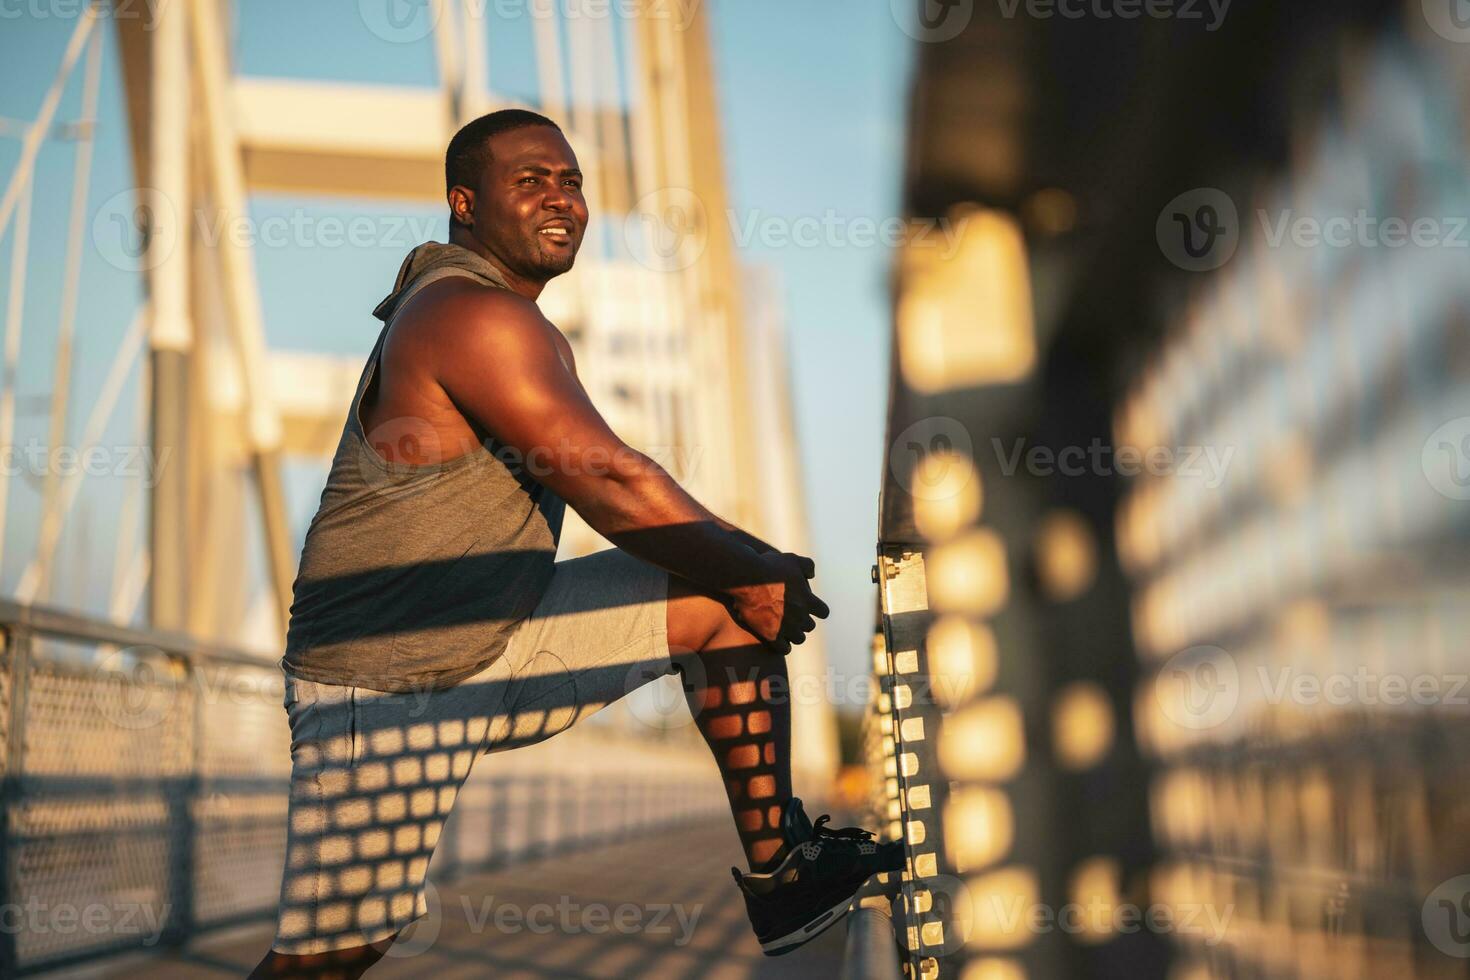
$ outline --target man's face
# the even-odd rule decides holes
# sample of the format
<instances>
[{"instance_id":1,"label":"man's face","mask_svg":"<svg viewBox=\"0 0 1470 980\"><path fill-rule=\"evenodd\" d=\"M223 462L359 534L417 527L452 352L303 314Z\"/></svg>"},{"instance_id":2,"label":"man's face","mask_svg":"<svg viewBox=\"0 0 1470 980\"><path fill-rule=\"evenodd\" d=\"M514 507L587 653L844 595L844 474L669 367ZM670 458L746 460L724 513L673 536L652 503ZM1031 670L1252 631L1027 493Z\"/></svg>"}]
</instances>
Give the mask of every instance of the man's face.
<instances>
[{"instance_id":1,"label":"man's face","mask_svg":"<svg viewBox=\"0 0 1470 980\"><path fill-rule=\"evenodd\" d=\"M562 133L548 126L532 126L496 135L490 142L490 162L481 172L473 203L472 235L513 273L532 282L543 283L571 269L585 231L589 215L582 189L583 176L574 153Z\"/></svg>"}]
</instances>

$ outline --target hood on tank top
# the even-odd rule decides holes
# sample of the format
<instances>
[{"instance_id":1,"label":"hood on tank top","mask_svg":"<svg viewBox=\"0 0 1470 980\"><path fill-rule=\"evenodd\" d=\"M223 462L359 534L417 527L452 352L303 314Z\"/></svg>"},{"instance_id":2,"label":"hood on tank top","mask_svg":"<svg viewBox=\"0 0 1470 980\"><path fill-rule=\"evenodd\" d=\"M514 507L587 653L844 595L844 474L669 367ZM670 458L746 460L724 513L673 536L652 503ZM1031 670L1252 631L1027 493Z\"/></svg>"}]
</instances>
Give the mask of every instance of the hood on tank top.
<instances>
[{"instance_id":1,"label":"hood on tank top","mask_svg":"<svg viewBox=\"0 0 1470 980\"><path fill-rule=\"evenodd\" d=\"M413 248L402 263L392 290L373 310L373 315L385 323L390 319L402 298L418 278L437 269L452 268L464 270L487 284L506 289L510 288L502 273L483 257L462 246L450 243L426 242Z\"/></svg>"}]
</instances>

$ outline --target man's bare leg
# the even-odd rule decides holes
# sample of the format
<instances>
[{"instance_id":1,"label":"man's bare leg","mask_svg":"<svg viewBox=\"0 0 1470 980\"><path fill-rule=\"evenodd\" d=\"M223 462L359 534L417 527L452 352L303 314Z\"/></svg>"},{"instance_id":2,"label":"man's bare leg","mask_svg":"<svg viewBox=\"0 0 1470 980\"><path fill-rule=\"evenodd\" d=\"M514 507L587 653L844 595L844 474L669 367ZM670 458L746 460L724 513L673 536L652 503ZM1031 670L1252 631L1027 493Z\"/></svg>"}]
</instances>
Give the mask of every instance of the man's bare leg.
<instances>
[{"instance_id":1,"label":"man's bare leg","mask_svg":"<svg viewBox=\"0 0 1470 980\"><path fill-rule=\"evenodd\" d=\"M734 821L751 871L761 870L779 856L783 842L779 826L780 813L792 796L790 764L790 694L785 658L762 646L757 639L734 622L723 604L696 591L688 581L670 574L666 617L670 650L681 670L689 707L723 777Z\"/></svg>"},{"instance_id":2,"label":"man's bare leg","mask_svg":"<svg viewBox=\"0 0 1470 980\"><path fill-rule=\"evenodd\" d=\"M396 938L392 936L373 944L317 954L291 955L270 951L249 975L248 980L356 980L383 956Z\"/></svg>"}]
</instances>

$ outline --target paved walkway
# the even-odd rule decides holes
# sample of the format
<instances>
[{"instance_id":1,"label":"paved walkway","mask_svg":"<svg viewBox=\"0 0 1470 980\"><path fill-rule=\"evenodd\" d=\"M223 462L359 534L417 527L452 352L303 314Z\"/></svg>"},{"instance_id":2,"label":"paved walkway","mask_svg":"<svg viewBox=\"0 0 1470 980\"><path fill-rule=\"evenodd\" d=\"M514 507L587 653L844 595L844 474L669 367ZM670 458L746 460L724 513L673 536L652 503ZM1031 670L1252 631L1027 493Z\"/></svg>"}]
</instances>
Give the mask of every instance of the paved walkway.
<instances>
[{"instance_id":1,"label":"paved walkway","mask_svg":"<svg viewBox=\"0 0 1470 980\"><path fill-rule=\"evenodd\" d=\"M524 980L559 978L764 980L833 978L839 973L846 928L840 923L802 949L777 959L761 955L728 870L741 856L732 828L724 822L668 832L646 840L575 852L467 878L438 890L438 909L367 975L374 980L432 977L438 980L491 977ZM243 977L267 948L272 932L265 924L209 939L182 953L131 958L87 971L84 975L112 980Z\"/></svg>"}]
</instances>

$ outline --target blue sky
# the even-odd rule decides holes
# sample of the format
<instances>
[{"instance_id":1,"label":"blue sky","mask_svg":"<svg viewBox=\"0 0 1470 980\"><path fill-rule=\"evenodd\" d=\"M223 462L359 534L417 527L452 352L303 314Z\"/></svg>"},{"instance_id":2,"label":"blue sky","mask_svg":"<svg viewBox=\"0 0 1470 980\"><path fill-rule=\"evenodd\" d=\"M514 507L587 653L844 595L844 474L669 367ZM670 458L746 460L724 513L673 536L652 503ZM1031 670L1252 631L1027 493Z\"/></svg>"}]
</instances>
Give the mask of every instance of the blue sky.
<instances>
[{"instance_id":1,"label":"blue sky","mask_svg":"<svg viewBox=\"0 0 1470 980\"><path fill-rule=\"evenodd\" d=\"M854 218L882 220L897 214L909 43L883 4L851 4L835 0L708 0L731 200L737 221L786 225L803 219L839 229ZM890 253L880 245L846 243L839 231L835 244L807 247L756 238L737 249L742 261L778 269L785 293L795 404L819 585L834 611L824 629L830 658L845 670L865 670L873 612L871 565L882 460ZM390 44L370 29L372 0L252 0L237 7L235 34L239 70L251 74L426 85L436 76L430 40ZM379 247L320 249L304 261L299 248L256 249L270 342L274 346L364 354L375 335L367 312L386 290L405 250L397 241ZM44 436L74 147L48 140L39 159L21 354L15 446ZM74 24L71 4L36 0L7 8L0 34L0 118L25 121L35 115ZM76 436L140 297L139 278L84 249L71 438ZM125 482L107 476L89 479L58 559L57 603L101 611L113 550ZM98 141L88 209L89 222L131 183L116 51L107 31ZM492 88L535 102L530 20L516 0L486 0ZM0 590L10 594L35 545L36 478L12 477ZM314 215L346 219L379 210L327 202L258 197L251 205L257 220L303 208ZM121 411L103 441L113 446L139 442L126 423L135 413ZM304 525L316 494L309 479L293 490L292 509ZM7 182L19 155L19 139L0 136L0 173ZM437 208L399 210L443 238L443 221ZM80 72L68 86L58 119L79 115ZM124 404L138 404L142 389L134 376L122 393ZM0 273L8 271L14 234L0 242ZM0 317L9 298L8 276L0 276Z\"/></svg>"}]
</instances>

